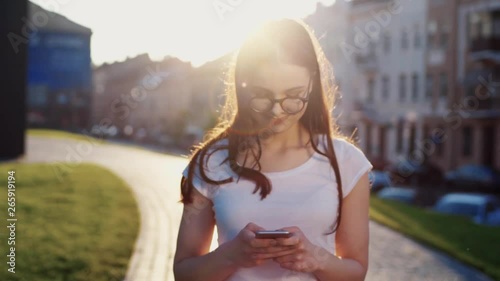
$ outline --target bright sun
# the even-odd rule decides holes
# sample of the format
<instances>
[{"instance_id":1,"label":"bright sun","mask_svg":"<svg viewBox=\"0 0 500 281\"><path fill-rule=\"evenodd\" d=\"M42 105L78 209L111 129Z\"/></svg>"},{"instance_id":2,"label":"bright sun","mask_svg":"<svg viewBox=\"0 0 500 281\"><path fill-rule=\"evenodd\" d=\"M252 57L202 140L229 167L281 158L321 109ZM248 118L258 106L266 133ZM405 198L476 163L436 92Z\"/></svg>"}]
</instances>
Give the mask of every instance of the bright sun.
<instances>
[{"instance_id":1,"label":"bright sun","mask_svg":"<svg viewBox=\"0 0 500 281\"><path fill-rule=\"evenodd\" d=\"M186 61L191 61L194 66L198 66L206 62L217 58L238 47L247 34L259 23L266 20L284 17L299 18L306 16L314 12L317 2L321 2L325 5L332 5L336 0L272 0L211 0L207 1L191 0L150 0L132 1L110 0L105 1L93 0L58 0L59 5L49 5L43 0L32 0L37 4L61 14L76 22L92 29L92 60L97 64L109 61L121 60L147 51L153 59L160 59L167 55L174 56Z\"/></svg>"}]
</instances>

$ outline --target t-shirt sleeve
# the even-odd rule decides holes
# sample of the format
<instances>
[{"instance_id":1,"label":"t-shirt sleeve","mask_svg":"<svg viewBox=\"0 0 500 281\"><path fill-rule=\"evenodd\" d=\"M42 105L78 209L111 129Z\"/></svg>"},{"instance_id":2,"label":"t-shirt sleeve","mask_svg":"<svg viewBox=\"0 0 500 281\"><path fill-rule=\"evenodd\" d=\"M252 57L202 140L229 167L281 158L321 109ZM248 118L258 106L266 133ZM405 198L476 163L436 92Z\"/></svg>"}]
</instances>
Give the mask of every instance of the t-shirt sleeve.
<instances>
[{"instance_id":1,"label":"t-shirt sleeve","mask_svg":"<svg viewBox=\"0 0 500 281\"><path fill-rule=\"evenodd\" d=\"M212 200L218 191L219 186L208 183L202 179L200 172L200 159L199 155L198 155L194 169L193 180L192 182L194 187L203 195L208 199ZM209 154L205 155L203 168L207 177L213 180L219 181L225 179L224 177L225 171L220 165L221 160L217 152L209 156ZM188 163L181 174L187 179L188 173L189 164Z\"/></svg>"},{"instance_id":2,"label":"t-shirt sleeve","mask_svg":"<svg viewBox=\"0 0 500 281\"><path fill-rule=\"evenodd\" d=\"M352 144L344 140L335 140L340 142L338 155L339 159L339 168L341 176L342 184L343 196L344 198L350 193L361 177L364 173L371 171L373 167L363 152L359 148Z\"/></svg>"}]
</instances>

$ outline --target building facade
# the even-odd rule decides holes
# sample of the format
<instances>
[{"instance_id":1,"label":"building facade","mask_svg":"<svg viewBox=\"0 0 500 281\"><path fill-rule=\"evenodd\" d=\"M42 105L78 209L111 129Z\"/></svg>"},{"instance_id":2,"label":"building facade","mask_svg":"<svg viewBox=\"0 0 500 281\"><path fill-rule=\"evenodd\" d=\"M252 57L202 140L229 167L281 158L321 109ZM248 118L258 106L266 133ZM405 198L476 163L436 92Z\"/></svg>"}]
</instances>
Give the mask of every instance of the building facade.
<instances>
[{"instance_id":1,"label":"building facade","mask_svg":"<svg viewBox=\"0 0 500 281\"><path fill-rule=\"evenodd\" d=\"M29 23L36 26L29 35L28 60L27 103L27 118L28 126L75 130L81 130L88 126L90 116L92 83L90 49L91 30L77 24L58 14L43 9L29 1L28 17Z\"/></svg>"},{"instance_id":2,"label":"building facade","mask_svg":"<svg viewBox=\"0 0 500 281\"><path fill-rule=\"evenodd\" d=\"M342 98L336 110L341 112L338 122L347 134L357 128L359 144L376 168L382 169L388 165L410 160L417 165L427 161L444 171L455 169L465 164L485 165L500 170L499 88L500 36L499 2L486 0L431 0L421 1L399 0L354 0L350 1L338 1L330 7L321 7L307 19L314 29L329 36L342 39L324 39L321 43L333 64L337 81L340 85Z\"/></svg>"},{"instance_id":3,"label":"building facade","mask_svg":"<svg viewBox=\"0 0 500 281\"><path fill-rule=\"evenodd\" d=\"M457 48L456 59L457 63L456 73L458 88L455 104L461 108L460 115L461 123L454 132L455 142L452 149L455 153L454 164L461 165L468 163L475 163L500 169L500 2L484 0L459 0L457 12Z\"/></svg>"}]
</instances>

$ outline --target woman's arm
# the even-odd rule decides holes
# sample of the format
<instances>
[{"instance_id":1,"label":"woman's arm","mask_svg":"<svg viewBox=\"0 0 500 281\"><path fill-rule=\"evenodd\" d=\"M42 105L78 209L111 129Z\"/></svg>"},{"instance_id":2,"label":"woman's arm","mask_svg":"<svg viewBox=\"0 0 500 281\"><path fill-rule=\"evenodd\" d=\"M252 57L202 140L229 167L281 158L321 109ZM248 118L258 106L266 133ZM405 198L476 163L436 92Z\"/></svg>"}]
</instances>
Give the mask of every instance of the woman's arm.
<instances>
[{"instance_id":1,"label":"woman's arm","mask_svg":"<svg viewBox=\"0 0 500 281\"><path fill-rule=\"evenodd\" d=\"M320 268L312 273L321 281L339 280L337 281L346 280L351 281L364 280L368 269L369 226L369 194L370 194L368 173L365 173L360 179L352 190L343 202L341 224L337 230L336 237L336 256L331 254L324 249L321 249L322 255L326 254L328 258L321 264Z\"/></svg>"},{"instance_id":2,"label":"woman's arm","mask_svg":"<svg viewBox=\"0 0 500 281\"><path fill-rule=\"evenodd\" d=\"M285 227L280 229L291 231L294 234L289 238L281 238L277 239L280 245L287 245L294 246L289 253L267 253L259 255L259 258L270 258L279 263L281 267L295 271L313 273L318 280L323 281L339 281L343 280L352 281L360 281L364 280L367 272L368 264L368 249L369 231L368 226L369 220L368 216L369 208L369 186L368 173L365 173L359 180L345 199L342 208L342 218L341 223L336 232L336 255L333 255L323 247L314 244L309 241L300 228L296 226Z\"/></svg>"},{"instance_id":3,"label":"woman's arm","mask_svg":"<svg viewBox=\"0 0 500 281\"><path fill-rule=\"evenodd\" d=\"M226 279L238 268L226 258L226 249L228 245L224 244L215 250L209 253L210 246L214 230L215 224L214 214L212 208L212 202L206 198L197 190L193 188L193 204L185 205L178 234L176 251L174 259L174 275L176 281L198 281L196 280L221 281Z\"/></svg>"},{"instance_id":4,"label":"woman's arm","mask_svg":"<svg viewBox=\"0 0 500 281\"><path fill-rule=\"evenodd\" d=\"M184 259L174 264L174 275L176 281L181 281L185 280L194 281L200 280L219 281L225 280L236 271L238 267L226 259L223 250L224 244L222 246L211 252L201 256L193 257Z\"/></svg>"}]
</instances>

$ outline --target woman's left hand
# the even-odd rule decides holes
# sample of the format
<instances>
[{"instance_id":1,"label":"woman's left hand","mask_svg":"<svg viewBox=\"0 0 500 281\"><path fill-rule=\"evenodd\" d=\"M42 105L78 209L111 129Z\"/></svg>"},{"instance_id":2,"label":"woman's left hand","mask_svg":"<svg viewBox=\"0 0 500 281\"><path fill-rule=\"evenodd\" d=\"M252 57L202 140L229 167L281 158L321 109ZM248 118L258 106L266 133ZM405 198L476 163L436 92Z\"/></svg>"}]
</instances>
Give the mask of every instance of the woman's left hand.
<instances>
[{"instance_id":1,"label":"woman's left hand","mask_svg":"<svg viewBox=\"0 0 500 281\"><path fill-rule=\"evenodd\" d=\"M294 226L292 227L279 228L282 230L287 230L293 234L290 238L277 238L278 245L295 246L295 251L289 254L273 258L274 261L279 263L281 267L294 271L303 272L314 272L321 268L325 255L324 254L326 250L321 247L311 243L303 233L300 228Z\"/></svg>"}]
</instances>

